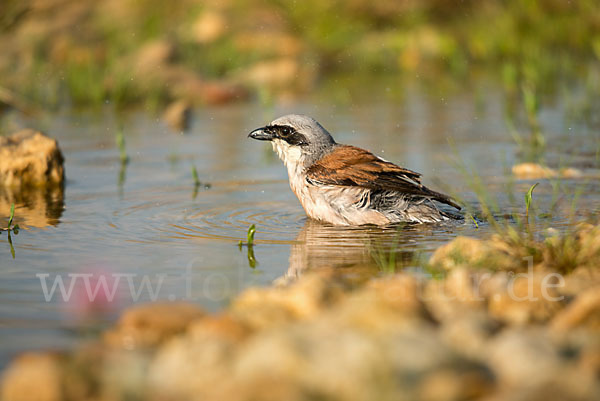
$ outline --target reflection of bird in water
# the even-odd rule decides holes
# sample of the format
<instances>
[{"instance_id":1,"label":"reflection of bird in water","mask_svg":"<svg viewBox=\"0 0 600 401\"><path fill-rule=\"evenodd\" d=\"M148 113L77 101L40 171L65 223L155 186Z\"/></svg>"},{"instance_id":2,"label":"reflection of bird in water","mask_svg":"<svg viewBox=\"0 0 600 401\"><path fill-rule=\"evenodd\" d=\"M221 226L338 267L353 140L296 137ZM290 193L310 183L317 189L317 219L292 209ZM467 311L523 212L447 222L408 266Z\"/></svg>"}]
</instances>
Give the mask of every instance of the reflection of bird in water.
<instances>
[{"instance_id":1,"label":"reflection of bird in water","mask_svg":"<svg viewBox=\"0 0 600 401\"><path fill-rule=\"evenodd\" d=\"M294 280L307 270L333 270L340 274L374 275L387 268L389 263L408 265L415 261L415 257L424 247L423 240L430 236L434 226L430 225L416 225L377 227L338 227L324 224L308 218L291 248L288 270L282 279L286 281Z\"/></svg>"},{"instance_id":2,"label":"reflection of bird in water","mask_svg":"<svg viewBox=\"0 0 600 401\"><path fill-rule=\"evenodd\" d=\"M336 225L362 225L371 224L380 226L401 222L412 222L421 223L443 221L458 217L444 210L435 202L461 208L448 196L427 188L421 183L420 174L386 161L363 149L336 143L328 131L312 118L301 115L288 115L279 118L264 127L252 131L249 135L253 139L270 141L274 149L287 167L290 185L309 217Z\"/></svg>"}]
</instances>

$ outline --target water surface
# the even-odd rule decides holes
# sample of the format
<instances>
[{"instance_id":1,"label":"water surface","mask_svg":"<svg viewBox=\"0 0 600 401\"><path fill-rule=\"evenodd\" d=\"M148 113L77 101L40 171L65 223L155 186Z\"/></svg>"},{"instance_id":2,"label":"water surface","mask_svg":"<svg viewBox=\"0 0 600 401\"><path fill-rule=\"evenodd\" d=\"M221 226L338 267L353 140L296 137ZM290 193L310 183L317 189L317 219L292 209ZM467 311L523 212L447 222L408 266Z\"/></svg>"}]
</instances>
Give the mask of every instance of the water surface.
<instances>
[{"instance_id":1,"label":"water surface","mask_svg":"<svg viewBox=\"0 0 600 401\"><path fill-rule=\"evenodd\" d=\"M293 112L313 115L341 142L364 147L394 162L423 173L425 185L454 193L475 205L476 198L452 160L458 158L475 170L505 213L522 209L522 195L533 182L510 180L505 171L518 160L518 151L506 129L502 97L494 90L487 91L481 108L469 92L446 96L426 95L413 88L404 90L400 99L388 96L386 85L352 102L320 97L271 108L255 104L239 104L216 108L197 109L190 131L184 134L173 132L160 120L144 110L116 115L109 105L100 113L70 111L31 119L12 115L9 124L36 126L58 139L66 158L66 188L17 194L4 189L0 194L0 221L5 221L11 201L16 203L16 221L24 230L12 237L14 260L6 233L0 234L0 365L4 365L14 354L24 349L70 347L116 318L121 310L135 302L185 300L198 303L210 310L218 310L246 286L269 285L275 280L295 277L307 269L331 267L352 273L355 266L383 275L372 251L377 248L395 249L404 264L427 256L437 247L458 235L485 236L492 230L482 222L477 229L472 221L450 224L379 228L336 228L309 221L288 186L286 171L267 144L246 139L247 132L282 114ZM556 165L569 162L594 177L597 160L593 149L595 137L585 126L565 121L564 105L557 101L552 108L544 109L541 118L549 145L545 160ZM597 211L598 187L594 178L562 181L558 209L544 224L560 228L569 224L567 213L570 195L586 184L576 212L581 218ZM93 287L104 276L110 286L118 282L113 303L100 296L91 304L84 295L86 278ZM70 301L64 302L58 290L47 302L42 282L50 289L57 275L63 279L67 289L71 279L77 280ZM540 212L553 203L557 194L551 181L542 181L534 193ZM247 249L236 246L252 223L257 227L253 264ZM131 163L121 167L114 137L122 126ZM204 185L194 188L190 166L195 165Z\"/></svg>"}]
</instances>

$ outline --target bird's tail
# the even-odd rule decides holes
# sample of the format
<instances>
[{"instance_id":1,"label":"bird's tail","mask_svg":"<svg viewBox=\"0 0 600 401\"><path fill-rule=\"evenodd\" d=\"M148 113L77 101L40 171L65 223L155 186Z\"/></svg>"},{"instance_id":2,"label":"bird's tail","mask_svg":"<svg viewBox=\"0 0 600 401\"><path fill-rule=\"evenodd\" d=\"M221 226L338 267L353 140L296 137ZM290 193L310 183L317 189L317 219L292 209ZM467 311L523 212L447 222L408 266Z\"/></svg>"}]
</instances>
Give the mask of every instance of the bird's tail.
<instances>
[{"instance_id":1,"label":"bird's tail","mask_svg":"<svg viewBox=\"0 0 600 401\"><path fill-rule=\"evenodd\" d=\"M447 195L431 190L428 190L431 192L431 199L435 200L441 203L446 204L455 208L458 210L462 209L452 198Z\"/></svg>"}]
</instances>

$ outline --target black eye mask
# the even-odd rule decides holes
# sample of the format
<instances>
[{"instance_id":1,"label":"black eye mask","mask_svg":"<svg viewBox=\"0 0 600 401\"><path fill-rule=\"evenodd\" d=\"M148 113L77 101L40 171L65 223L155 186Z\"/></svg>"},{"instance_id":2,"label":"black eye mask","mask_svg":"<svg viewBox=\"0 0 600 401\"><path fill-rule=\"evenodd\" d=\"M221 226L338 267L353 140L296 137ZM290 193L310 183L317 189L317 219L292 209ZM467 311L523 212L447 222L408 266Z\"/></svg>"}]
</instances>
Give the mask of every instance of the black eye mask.
<instances>
[{"instance_id":1,"label":"black eye mask","mask_svg":"<svg viewBox=\"0 0 600 401\"><path fill-rule=\"evenodd\" d=\"M307 141L305 136L289 126L269 126L267 128L268 132L275 134L277 138L281 139L285 141L289 144L293 146L303 146L308 145L308 141Z\"/></svg>"}]
</instances>

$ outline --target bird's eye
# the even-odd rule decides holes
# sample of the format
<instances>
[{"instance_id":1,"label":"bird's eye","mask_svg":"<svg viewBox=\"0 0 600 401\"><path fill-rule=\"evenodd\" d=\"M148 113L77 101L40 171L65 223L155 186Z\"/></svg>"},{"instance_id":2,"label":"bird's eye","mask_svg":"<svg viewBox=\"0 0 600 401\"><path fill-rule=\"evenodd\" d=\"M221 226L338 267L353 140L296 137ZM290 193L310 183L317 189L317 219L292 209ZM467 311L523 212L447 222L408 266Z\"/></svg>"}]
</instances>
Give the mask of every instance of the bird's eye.
<instances>
[{"instance_id":1,"label":"bird's eye","mask_svg":"<svg viewBox=\"0 0 600 401\"><path fill-rule=\"evenodd\" d=\"M291 128L287 126L283 126L280 130L280 134L283 136L288 136L292 133L292 129Z\"/></svg>"}]
</instances>

